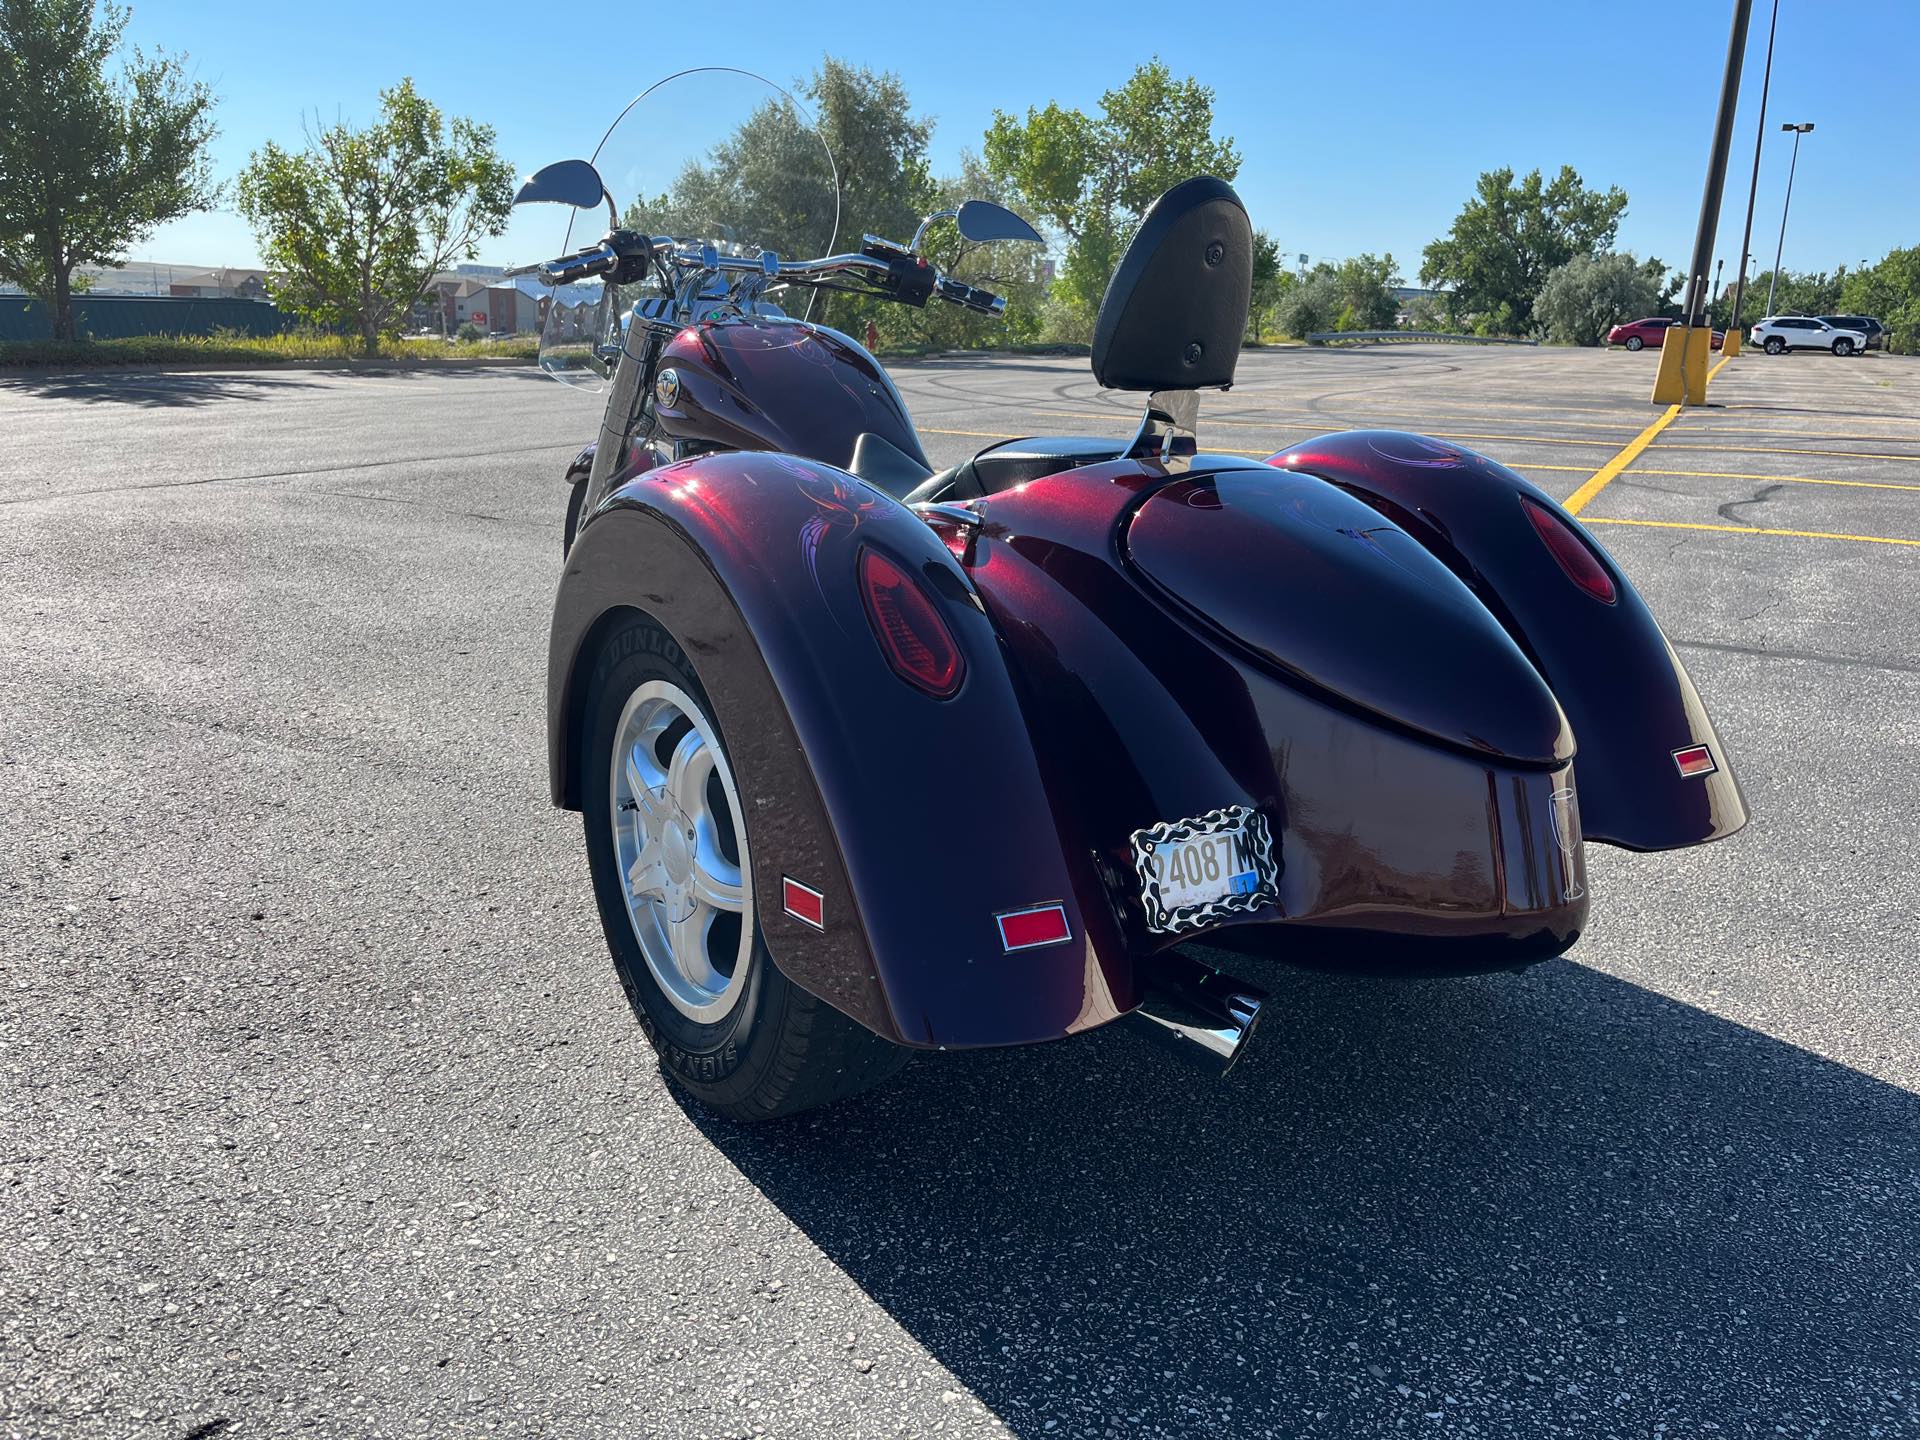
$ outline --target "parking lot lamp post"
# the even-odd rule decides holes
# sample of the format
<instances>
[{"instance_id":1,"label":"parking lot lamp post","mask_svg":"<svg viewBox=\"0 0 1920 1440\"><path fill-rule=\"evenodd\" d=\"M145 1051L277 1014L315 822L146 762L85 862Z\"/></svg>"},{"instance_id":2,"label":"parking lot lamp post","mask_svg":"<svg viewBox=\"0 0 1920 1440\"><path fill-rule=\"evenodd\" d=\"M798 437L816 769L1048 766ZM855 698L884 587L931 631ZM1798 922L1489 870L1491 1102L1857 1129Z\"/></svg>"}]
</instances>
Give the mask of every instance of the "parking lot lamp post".
<instances>
[{"instance_id":1,"label":"parking lot lamp post","mask_svg":"<svg viewBox=\"0 0 1920 1440\"><path fill-rule=\"evenodd\" d=\"M1815 127L1812 122L1802 123L1782 123L1781 130L1794 132L1794 141L1788 181L1776 251L1776 259L1771 276L1766 314L1772 316L1774 299L1778 280L1795 171L1797 167L1797 152L1801 136L1812 131Z\"/></svg>"},{"instance_id":2,"label":"parking lot lamp post","mask_svg":"<svg viewBox=\"0 0 1920 1440\"><path fill-rule=\"evenodd\" d=\"M1704 404L1709 340L1703 336L1697 348L1693 344L1695 328L1704 328L1705 299L1718 223L1753 0L1734 0L1728 47L1697 231L1685 284L1680 345L1663 342L1652 397L1659 404Z\"/></svg>"},{"instance_id":3,"label":"parking lot lamp post","mask_svg":"<svg viewBox=\"0 0 1920 1440\"><path fill-rule=\"evenodd\" d=\"M1769 27L1767 53L1760 96L1753 165L1732 311L1727 329L1730 349L1736 354L1740 346L1738 334L1741 328L1745 291L1750 269L1750 244L1757 192L1757 184L1763 145L1779 0L1774 0Z\"/></svg>"}]
</instances>

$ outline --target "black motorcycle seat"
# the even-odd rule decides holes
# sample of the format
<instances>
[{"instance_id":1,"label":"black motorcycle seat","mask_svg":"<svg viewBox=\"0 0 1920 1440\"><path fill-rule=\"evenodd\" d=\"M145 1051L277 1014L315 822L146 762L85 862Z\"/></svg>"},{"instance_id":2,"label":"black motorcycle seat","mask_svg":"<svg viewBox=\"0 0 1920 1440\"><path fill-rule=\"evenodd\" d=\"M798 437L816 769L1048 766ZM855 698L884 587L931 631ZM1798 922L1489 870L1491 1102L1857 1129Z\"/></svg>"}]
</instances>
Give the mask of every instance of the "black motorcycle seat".
<instances>
[{"instance_id":1,"label":"black motorcycle seat","mask_svg":"<svg viewBox=\"0 0 1920 1440\"><path fill-rule=\"evenodd\" d=\"M1048 436L997 442L957 465L930 476L904 497L909 504L937 501L963 501L993 495L1038 478L1074 468L1119 458L1127 449L1127 441L1109 438Z\"/></svg>"},{"instance_id":2,"label":"black motorcycle seat","mask_svg":"<svg viewBox=\"0 0 1920 1440\"><path fill-rule=\"evenodd\" d=\"M876 433L864 432L857 436L847 471L897 499L901 499L932 474L928 467Z\"/></svg>"}]
</instances>

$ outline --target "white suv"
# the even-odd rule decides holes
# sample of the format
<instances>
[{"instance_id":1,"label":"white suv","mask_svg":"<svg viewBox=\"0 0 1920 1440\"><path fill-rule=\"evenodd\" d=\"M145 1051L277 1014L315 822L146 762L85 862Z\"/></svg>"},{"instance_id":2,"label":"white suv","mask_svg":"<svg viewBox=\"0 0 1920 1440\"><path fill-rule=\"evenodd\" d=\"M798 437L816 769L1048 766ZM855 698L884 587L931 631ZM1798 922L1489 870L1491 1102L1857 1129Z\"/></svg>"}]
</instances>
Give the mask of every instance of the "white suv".
<instances>
[{"instance_id":1,"label":"white suv","mask_svg":"<svg viewBox=\"0 0 1920 1440\"><path fill-rule=\"evenodd\" d=\"M1766 353L1776 355L1790 349L1814 349L1829 350L1836 355L1845 356L1864 350L1866 337L1859 331L1832 326L1821 320L1807 317L1765 317L1752 326L1749 345L1764 349Z\"/></svg>"}]
</instances>

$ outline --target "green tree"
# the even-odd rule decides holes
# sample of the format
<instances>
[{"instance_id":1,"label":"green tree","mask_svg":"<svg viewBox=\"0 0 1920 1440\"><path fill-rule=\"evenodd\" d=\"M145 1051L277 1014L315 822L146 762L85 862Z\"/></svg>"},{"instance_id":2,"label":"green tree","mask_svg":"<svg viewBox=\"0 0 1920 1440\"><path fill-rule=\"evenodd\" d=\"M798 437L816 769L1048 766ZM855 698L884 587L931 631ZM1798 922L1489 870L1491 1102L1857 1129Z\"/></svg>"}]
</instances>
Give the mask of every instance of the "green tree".
<instances>
[{"instance_id":1,"label":"green tree","mask_svg":"<svg viewBox=\"0 0 1920 1440\"><path fill-rule=\"evenodd\" d=\"M1893 250L1874 266L1863 265L1845 277L1838 308L1841 313L1865 315L1880 319L1889 328L1888 348L1907 354L1920 353L1920 246Z\"/></svg>"},{"instance_id":2,"label":"green tree","mask_svg":"<svg viewBox=\"0 0 1920 1440\"><path fill-rule=\"evenodd\" d=\"M1261 341L1264 323L1280 299L1286 280L1290 278L1281 264L1277 241L1263 229L1254 233L1251 275L1249 321L1250 338L1257 344Z\"/></svg>"},{"instance_id":3,"label":"green tree","mask_svg":"<svg viewBox=\"0 0 1920 1440\"><path fill-rule=\"evenodd\" d=\"M687 159L665 195L633 198L623 217L623 224L645 232L742 245L750 254L770 248L788 258L812 258L834 246L836 223L843 238L848 233L831 160L812 121L784 97L770 96L705 156Z\"/></svg>"},{"instance_id":4,"label":"green tree","mask_svg":"<svg viewBox=\"0 0 1920 1440\"><path fill-rule=\"evenodd\" d=\"M217 203L205 149L215 132L211 89L185 79L178 59L134 51L117 79L106 73L128 21L128 10L87 0L0 0L0 279L11 281L49 305L55 339L75 339L72 299L76 266L121 264L125 251L162 223Z\"/></svg>"},{"instance_id":5,"label":"green tree","mask_svg":"<svg viewBox=\"0 0 1920 1440\"><path fill-rule=\"evenodd\" d=\"M1549 274L1534 304L1534 321L1555 342L1584 346L1599 344L1613 324L1656 314L1662 303L1666 272L1664 264L1656 259L1642 263L1629 253L1610 253L1600 256L1578 255Z\"/></svg>"},{"instance_id":6,"label":"green tree","mask_svg":"<svg viewBox=\"0 0 1920 1440\"><path fill-rule=\"evenodd\" d=\"M1039 339L1046 293L1044 248L1031 243L966 241L952 222L935 222L923 242L922 255L944 274L1003 296L1009 304L1001 317L985 317L935 299L921 309L883 302L877 306L876 322L883 341L947 348L986 347ZM1023 209L1002 183L989 176L977 156L963 153L961 175L940 181L933 190L931 210L955 208L966 199L989 200L1019 211Z\"/></svg>"},{"instance_id":7,"label":"green tree","mask_svg":"<svg viewBox=\"0 0 1920 1440\"><path fill-rule=\"evenodd\" d=\"M377 353L380 336L395 333L436 273L460 258L473 258L479 241L504 229L513 189L513 170L495 153L493 129L462 117L448 120L405 79L397 87L381 92L381 118L363 131L339 122L312 136L305 151L290 152L271 142L252 156L239 181L239 208L252 225L271 272L270 289L278 303L317 324L357 331L368 354Z\"/></svg>"},{"instance_id":8,"label":"green tree","mask_svg":"<svg viewBox=\"0 0 1920 1440\"><path fill-rule=\"evenodd\" d=\"M826 253L829 246L857 250L861 235L871 233L904 243L911 238L922 216L939 206L927 159L932 122L912 113L910 98L898 75L853 66L830 56L799 89L813 102L812 119L782 98L771 97L707 155L688 162L667 193L631 207L626 222L650 231L761 245L806 258ZM811 308L813 317L858 335L870 318L885 325L886 312L900 307L851 295L823 293ZM834 234L836 169L838 229Z\"/></svg>"},{"instance_id":9,"label":"green tree","mask_svg":"<svg viewBox=\"0 0 1920 1440\"><path fill-rule=\"evenodd\" d=\"M1423 285L1447 285L1448 314L1456 324L1470 322L1485 333L1524 334L1532 328L1534 302L1550 273L1580 254L1597 255L1610 249L1627 202L1627 194L1616 186L1602 192L1589 189L1571 166L1564 166L1550 183L1536 169L1517 182L1510 167L1480 174L1475 193L1456 218L1448 234L1427 245L1420 274Z\"/></svg>"},{"instance_id":10,"label":"green tree","mask_svg":"<svg viewBox=\"0 0 1920 1440\"><path fill-rule=\"evenodd\" d=\"M1402 281L1393 257L1364 254L1335 263L1323 261L1283 294L1276 312L1281 331L1295 338L1335 330L1375 330L1393 327L1399 307L1392 290Z\"/></svg>"},{"instance_id":11,"label":"green tree","mask_svg":"<svg viewBox=\"0 0 1920 1440\"><path fill-rule=\"evenodd\" d=\"M1760 318L1754 311L1766 303L1770 288L1773 293L1772 315L1817 315L1835 313L1839 308L1849 272L1843 266L1833 273L1780 271L1778 285L1773 284L1773 271L1760 272L1749 284L1747 291L1750 320Z\"/></svg>"},{"instance_id":12,"label":"green tree","mask_svg":"<svg viewBox=\"0 0 1920 1440\"><path fill-rule=\"evenodd\" d=\"M1148 206L1171 185L1205 172L1232 181L1242 160L1230 137L1217 140L1213 133L1213 91L1191 77L1178 81L1158 58L1138 68L1123 86L1104 93L1098 116L1051 103L1043 109L1029 109L1023 121L998 110L984 140L987 171L1005 181L1030 210L1067 239L1067 250L1058 283L1058 299L1080 329L1089 334L1109 277Z\"/></svg>"},{"instance_id":13,"label":"green tree","mask_svg":"<svg viewBox=\"0 0 1920 1440\"><path fill-rule=\"evenodd\" d=\"M1281 333L1295 339L1302 339L1311 334L1334 330L1343 307L1333 267L1324 263L1286 289L1276 307L1276 323Z\"/></svg>"}]
</instances>

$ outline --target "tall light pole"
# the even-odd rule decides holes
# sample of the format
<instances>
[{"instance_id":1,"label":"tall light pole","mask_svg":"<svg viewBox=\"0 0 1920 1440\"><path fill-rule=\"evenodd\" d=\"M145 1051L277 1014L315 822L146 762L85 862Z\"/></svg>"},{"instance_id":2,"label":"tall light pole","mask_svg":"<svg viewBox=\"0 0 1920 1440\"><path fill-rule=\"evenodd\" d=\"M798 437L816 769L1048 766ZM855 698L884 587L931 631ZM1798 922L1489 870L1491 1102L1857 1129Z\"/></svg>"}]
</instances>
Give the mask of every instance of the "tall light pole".
<instances>
[{"instance_id":1,"label":"tall light pole","mask_svg":"<svg viewBox=\"0 0 1920 1440\"><path fill-rule=\"evenodd\" d=\"M1770 279L1767 314L1772 316L1775 291L1779 275L1794 176L1797 165L1797 152L1801 136L1814 130L1814 123L1782 123L1781 130L1794 132L1794 142L1787 189L1784 202L1775 263Z\"/></svg>"},{"instance_id":2,"label":"tall light pole","mask_svg":"<svg viewBox=\"0 0 1920 1440\"><path fill-rule=\"evenodd\" d=\"M1745 293L1749 269L1751 235L1757 192L1757 183L1766 123L1766 114L1779 1L1774 0L1769 28L1768 45L1760 99L1749 199L1742 241L1732 314L1728 328L1730 336L1738 336L1741 328ZM1740 341L1736 337L1728 342L1736 351L1739 347Z\"/></svg>"},{"instance_id":3,"label":"tall light pole","mask_svg":"<svg viewBox=\"0 0 1920 1440\"><path fill-rule=\"evenodd\" d=\"M1733 0L1733 17L1697 231L1685 287L1680 344L1664 343L1651 397L1659 404L1705 403L1705 357L1709 348L1709 336L1701 335L1695 348L1695 330L1705 328L1705 304L1751 12L1753 0Z\"/></svg>"}]
</instances>

